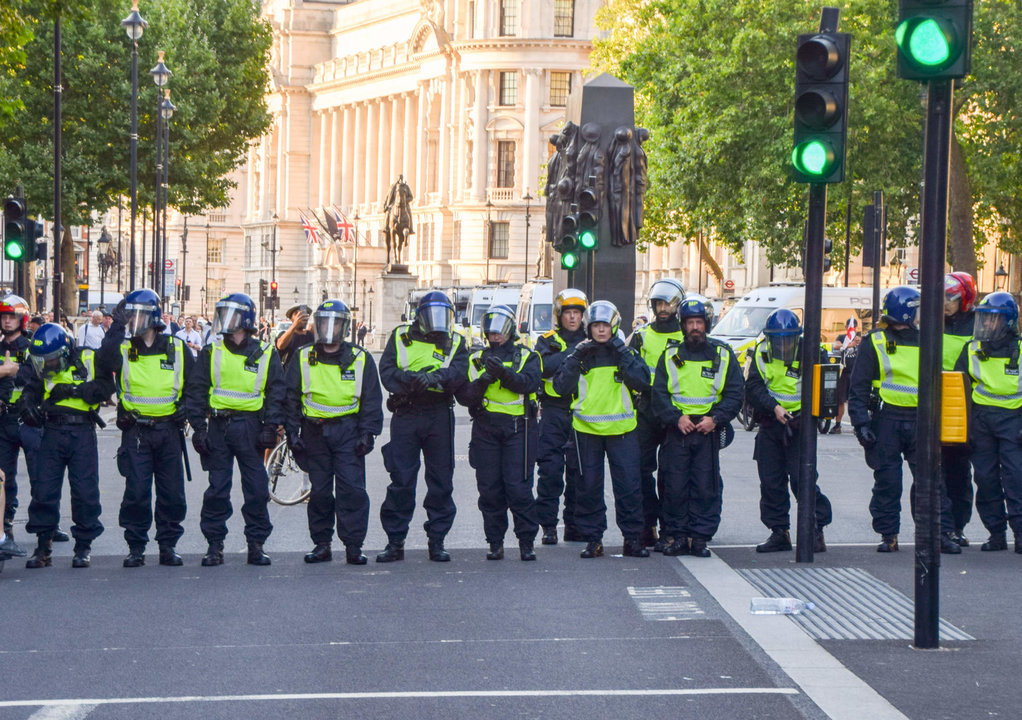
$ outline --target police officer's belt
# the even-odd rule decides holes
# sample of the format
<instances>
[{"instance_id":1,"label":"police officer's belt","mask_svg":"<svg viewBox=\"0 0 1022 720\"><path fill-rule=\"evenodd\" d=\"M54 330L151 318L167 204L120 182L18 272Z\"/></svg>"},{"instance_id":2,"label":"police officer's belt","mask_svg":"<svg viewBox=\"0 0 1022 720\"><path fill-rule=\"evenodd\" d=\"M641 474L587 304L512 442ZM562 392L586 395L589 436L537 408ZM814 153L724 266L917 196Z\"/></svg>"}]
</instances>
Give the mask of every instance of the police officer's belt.
<instances>
[{"instance_id":1,"label":"police officer's belt","mask_svg":"<svg viewBox=\"0 0 1022 720\"><path fill-rule=\"evenodd\" d=\"M357 414L351 414L342 416L323 418L304 416L302 418L302 422L318 426L332 424L339 424L346 421L350 421L357 418Z\"/></svg>"},{"instance_id":2,"label":"police officer's belt","mask_svg":"<svg viewBox=\"0 0 1022 720\"><path fill-rule=\"evenodd\" d=\"M80 414L47 413L45 422L48 424L59 425L76 425L91 424L93 419L89 416Z\"/></svg>"},{"instance_id":3,"label":"police officer's belt","mask_svg":"<svg viewBox=\"0 0 1022 720\"><path fill-rule=\"evenodd\" d=\"M228 419L236 417L240 418L245 417L256 417L260 416L260 411L245 411L222 409L210 409L210 417L214 419Z\"/></svg>"},{"instance_id":4,"label":"police officer's belt","mask_svg":"<svg viewBox=\"0 0 1022 720\"><path fill-rule=\"evenodd\" d=\"M165 416L153 417L137 415L134 419L135 424L139 426L150 427L156 427L162 425L166 425L175 424L173 416Z\"/></svg>"}]
</instances>

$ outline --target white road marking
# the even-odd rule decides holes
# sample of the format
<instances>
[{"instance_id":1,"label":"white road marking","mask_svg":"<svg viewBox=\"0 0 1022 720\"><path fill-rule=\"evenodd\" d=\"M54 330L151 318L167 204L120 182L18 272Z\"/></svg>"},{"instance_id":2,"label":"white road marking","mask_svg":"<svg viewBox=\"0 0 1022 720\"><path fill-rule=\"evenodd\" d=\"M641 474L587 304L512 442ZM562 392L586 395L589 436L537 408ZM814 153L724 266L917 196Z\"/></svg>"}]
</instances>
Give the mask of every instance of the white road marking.
<instances>
[{"instance_id":1,"label":"white road marking","mask_svg":"<svg viewBox=\"0 0 1022 720\"><path fill-rule=\"evenodd\" d=\"M47 708L64 707L82 708L82 706L214 702L271 702L305 700L429 699L444 698L512 698L559 697L614 697L732 695L796 695L800 692L794 688L695 688L687 689L515 690L439 691L365 692L335 693L309 693L156 697L77 699L19 700L0 701L0 708L42 706ZM65 716L67 720L83 716ZM65 717L47 715L46 718Z\"/></svg>"},{"instance_id":2,"label":"white road marking","mask_svg":"<svg viewBox=\"0 0 1022 720\"><path fill-rule=\"evenodd\" d=\"M76 703L68 704L46 705L31 715L27 720L82 720L97 706L94 704L85 704Z\"/></svg>"}]
</instances>

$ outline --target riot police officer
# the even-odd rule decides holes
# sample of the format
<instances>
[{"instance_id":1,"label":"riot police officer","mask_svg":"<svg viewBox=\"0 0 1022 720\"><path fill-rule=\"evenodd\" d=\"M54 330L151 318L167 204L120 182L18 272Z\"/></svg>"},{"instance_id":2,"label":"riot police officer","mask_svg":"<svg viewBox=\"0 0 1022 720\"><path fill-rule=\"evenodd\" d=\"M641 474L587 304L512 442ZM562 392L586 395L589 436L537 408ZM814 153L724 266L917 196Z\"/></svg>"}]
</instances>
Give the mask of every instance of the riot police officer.
<instances>
[{"instance_id":1,"label":"riot police officer","mask_svg":"<svg viewBox=\"0 0 1022 720\"><path fill-rule=\"evenodd\" d=\"M481 330L490 347L474 352L469 359L468 381L457 393L458 402L468 407L473 420L468 462L475 469L479 496L478 505L483 517L484 532L489 548L487 560L503 559L503 540L508 528L508 509L513 516L515 534L519 541L520 556L523 561L535 561L534 542L538 527L535 515L532 472L536 443L535 394L540 385L542 368L539 356L516 341L516 314L506 305L494 305L487 310L481 320Z\"/></svg>"},{"instance_id":2,"label":"riot police officer","mask_svg":"<svg viewBox=\"0 0 1022 720\"><path fill-rule=\"evenodd\" d=\"M635 557L648 557L649 553L641 539L643 529L642 492L636 459L639 449L636 427L636 413L631 393L646 391L649 386L649 369L634 350L628 347L619 335L620 313L610 301L595 301L587 308L584 319L588 339L579 342L564 361L553 382L554 391L563 396L575 396L572 405L572 420L581 473L576 493L575 525L587 544L580 556L586 560L604 555L602 537L607 527L606 508L604 500L604 463L609 463L615 503L616 522L624 538L623 555Z\"/></svg>"},{"instance_id":3,"label":"riot police officer","mask_svg":"<svg viewBox=\"0 0 1022 720\"><path fill-rule=\"evenodd\" d=\"M56 528L60 512L60 500L65 470L71 487L72 533L75 540L72 568L87 568L91 562L91 542L103 532L98 481L98 454L95 424L100 422L97 410L99 404L111 396L115 390L109 378L97 375L94 351L88 348L76 349L64 329L54 323L45 323L35 332L28 352L35 374L27 380L23 393L24 421L30 425L44 427L38 462L36 481L32 483L27 532L38 535L38 545L25 567L35 569L51 565L52 534Z\"/></svg>"},{"instance_id":4,"label":"riot police officer","mask_svg":"<svg viewBox=\"0 0 1022 720\"><path fill-rule=\"evenodd\" d=\"M1015 537L1014 551L1022 555L1022 424L1022 376L1019 369L1022 344L1017 331L1018 307L1011 295L1005 292L995 292L985 297L975 308L974 337L963 349L954 369L970 374L972 382L972 421L969 434L972 447L971 459L976 479L976 509L990 537L980 548L984 551L998 551L1007 549L1006 529L1010 525Z\"/></svg>"},{"instance_id":5,"label":"riot police officer","mask_svg":"<svg viewBox=\"0 0 1022 720\"><path fill-rule=\"evenodd\" d=\"M308 564L332 560L331 541L336 516L337 535L344 544L347 564L362 565L368 561L362 551L368 525L369 499L366 489L365 456L374 448L374 438L383 430L382 396L376 366L371 354L349 342L351 314L346 304L336 299L327 299L316 309L311 318L315 343L300 348L286 369L286 432L292 452L309 474L311 490L307 511L310 535L315 547L303 558Z\"/></svg>"},{"instance_id":6,"label":"riot police officer","mask_svg":"<svg viewBox=\"0 0 1022 720\"><path fill-rule=\"evenodd\" d=\"M654 413L668 429L661 454L663 482L661 509L665 532L674 540L663 552L672 556L690 554L697 557L709 557L710 553L706 546L718 529L722 504L722 480L719 468L719 450L734 437L729 424L742 407L744 382L739 364L730 346L706 336L713 319L712 305L699 299L685 299L679 308L678 315L685 337L683 342L670 341L657 367L652 396Z\"/></svg>"},{"instance_id":7,"label":"riot police officer","mask_svg":"<svg viewBox=\"0 0 1022 720\"><path fill-rule=\"evenodd\" d=\"M543 382L540 394L541 411L537 455L536 517L543 529L542 543L546 545L557 545L557 517L561 494L564 493L564 541L576 541L582 539L574 525L575 494L579 472L577 454L574 447L570 407L572 396L559 396L553 388L553 378L576 344L585 338L583 316L588 303L584 293L575 289L564 289L554 299L552 311L557 327L539 337L536 343L536 350L542 361Z\"/></svg>"},{"instance_id":8,"label":"riot police officer","mask_svg":"<svg viewBox=\"0 0 1022 720\"><path fill-rule=\"evenodd\" d=\"M159 296L151 289L139 289L129 293L113 312L113 321L103 340L98 356L99 372L105 376L113 374L118 394L117 426L122 430L121 444L117 452L117 466L125 480L125 488L118 519L129 551L122 564L127 568L144 566L149 531L153 524L153 488L155 484L155 521L160 565L181 566L183 561L174 549L183 532L182 524L186 513L183 460L185 411L183 393L194 361L190 351L179 338L161 333L164 327Z\"/></svg>"},{"instance_id":9,"label":"riot police officer","mask_svg":"<svg viewBox=\"0 0 1022 720\"><path fill-rule=\"evenodd\" d=\"M943 338L943 371L953 371L963 349L972 337L974 322L974 308L977 295L975 280L966 272L953 272L945 275L945 324ZM964 548L970 543L963 530L971 519L973 500L972 474L970 464L970 449L968 444L954 445L941 445L942 459L941 465L944 477L944 487L948 498L953 526L952 539Z\"/></svg>"},{"instance_id":10,"label":"riot police officer","mask_svg":"<svg viewBox=\"0 0 1022 720\"><path fill-rule=\"evenodd\" d=\"M762 523L772 532L767 540L755 548L758 553L791 551L789 484L793 495L798 496L800 435L799 426L800 421L812 422L812 417L801 417L803 336L799 318L789 309L781 308L772 312L767 318L763 332L766 338L756 346L746 385L746 394L756 414L759 427L755 442L754 458L757 464L760 481L760 515ZM826 552L823 528L832 521L831 503L816 485L815 491L815 552Z\"/></svg>"},{"instance_id":11,"label":"riot police officer","mask_svg":"<svg viewBox=\"0 0 1022 720\"><path fill-rule=\"evenodd\" d=\"M667 537L657 537L656 528L660 513L660 499L657 494L662 490L662 478L654 478L658 465L658 452L666 437L666 429L656 417L651 407L650 392L648 388L636 396L637 420L637 433L640 449L640 470L642 486L644 527L642 539L644 546L652 546L660 552L671 542ZM671 278L657 280L650 288L649 305L653 315L653 321L636 329L629 343L639 354L650 370L651 382L659 361L671 340L682 341L683 335L678 318L678 310L686 296L685 289L679 281Z\"/></svg>"},{"instance_id":12,"label":"riot police officer","mask_svg":"<svg viewBox=\"0 0 1022 720\"><path fill-rule=\"evenodd\" d=\"M216 302L213 333L220 337L201 350L186 388L186 408L189 421L194 431L192 441L209 476L209 487L205 490L200 516L200 528L208 543L208 550L202 561L203 567L223 564L223 544L228 531L226 523L233 511L230 499L234 461L239 464L244 502L242 510L248 549L247 562L253 565L269 565L271 561L263 550L263 544L272 531L267 505L269 499L268 478L263 461L264 450L274 447L278 441L278 428L283 422L284 383L282 366L276 349L254 337L257 328L255 304L247 294L233 293Z\"/></svg>"},{"instance_id":13,"label":"riot police officer","mask_svg":"<svg viewBox=\"0 0 1022 720\"><path fill-rule=\"evenodd\" d=\"M454 439L453 394L467 381L468 357L462 336L453 332L454 308L446 294L435 290L423 296L418 305L414 322L397 326L389 338L380 360L380 375L383 386L390 394L387 407L393 411L390 440L382 449L383 460L391 480L379 515L389 543L375 561L384 563L403 560L405 539L415 506L416 481L420 465L420 452L425 465L426 496L423 504L428 516L424 526L428 541L428 558L436 562L447 562L451 557L444 547L444 539L451 527L457 510L453 499Z\"/></svg>"},{"instance_id":14,"label":"riot police officer","mask_svg":"<svg viewBox=\"0 0 1022 720\"><path fill-rule=\"evenodd\" d=\"M861 344L849 387L848 412L858 440L864 449L866 461L874 473L874 484L870 506L874 530L882 536L877 552L888 553L897 551L901 509L903 457L908 463L913 476L913 497L916 467L915 444L918 388L919 350L918 314L920 302L920 292L913 287L901 286L890 290L884 298L881 318L887 326L873 330ZM952 526L947 495L943 493L941 553L959 554L962 548L951 539Z\"/></svg>"}]
</instances>

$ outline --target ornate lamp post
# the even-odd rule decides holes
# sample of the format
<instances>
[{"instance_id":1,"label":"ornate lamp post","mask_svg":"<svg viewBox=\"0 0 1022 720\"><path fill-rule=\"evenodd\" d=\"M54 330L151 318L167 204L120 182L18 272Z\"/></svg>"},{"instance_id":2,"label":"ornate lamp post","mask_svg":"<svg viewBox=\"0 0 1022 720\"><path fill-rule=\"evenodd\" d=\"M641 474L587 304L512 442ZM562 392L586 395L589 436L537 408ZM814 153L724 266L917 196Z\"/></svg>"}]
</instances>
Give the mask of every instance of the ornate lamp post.
<instances>
[{"instance_id":1,"label":"ornate lamp post","mask_svg":"<svg viewBox=\"0 0 1022 720\"><path fill-rule=\"evenodd\" d=\"M489 198L487 198L486 205L487 216L486 229L484 236L484 251L486 255L486 275L485 284L489 284L490 280L490 259L492 252L492 228L491 213L493 204Z\"/></svg>"},{"instance_id":2,"label":"ornate lamp post","mask_svg":"<svg viewBox=\"0 0 1022 720\"><path fill-rule=\"evenodd\" d=\"M160 105L160 116L164 122L163 161L163 175L160 190L163 195L161 204L163 217L162 222L162 237L160 255L160 266L161 288L166 295L166 289L162 286L165 278L165 263L167 252L167 200L169 184L168 178L169 170L169 136L170 122L176 107L170 100L170 89L164 89L164 97ZM184 228L187 233L187 217Z\"/></svg>"},{"instance_id":3,"label":"ornate lamp post","mask_svg":"<svg viewBox=\"0 0 1022 720\"><path fill-rule=\"evenodd\" d=\"M529 193L526 187L526 192L523 198L526 203L525 228L525 249L524 268L523 281L527 283L529 272L529 241L530 217L530 203L533 198Z\"/></svg>"},{"instance_id":4,"label":"ornate lamp post","mask_svg":"<svg viewBox=\"0 0 1022 720\"><path fill-rule=\"evenodd\" d=\"M994 273L995 281L995 286L997 290L1004 290L1008 275L1008 273L1004 267L1002 262Z\"/></svg>"},{"instance_id":5,"label":"ornate lamp post","mask_svg":"<svg viewBox=\"0 0 1022 720\"><path fill-rule=\"evenodd\" d=\"M104 225L101 231L101 235L97 242L97 260L99 267L101 278L99 308L105 311L105 276L114 263L111 250L111 243L112 239Z\"/></svg>"},{"instance_id":6,"label":"ornate lamp post","mask_svg":"<svg viewBox=\"0 0 1022 720\"><path fill-rule=\"evenodd\" d=\"M151 255L152 261L152 282L154 290L162 297L163 264L160 254L160 229L161 217L160 208L162 196L163 172L163 119L161 94L158 90L157 97L156 130L156 163L155 186L153 248ZM161 89L166 86L172 73L164 63L164 51L159 51L158 56L158 62L149 72L157 88Z\"/></svg>"},{"instance_id":7,"label":"ornate lamp post","mask_svg":"<svg viewBox=\"0 0 1022 720\"><path fill-rule=\"evenodd\" d=\"M129 281L130 286L133 290L135 286L135 270L136 256L135 237L137 206L137 106L138 84L137 74L138 42L148 24L141 16L138 10L138 0L133 0L132 10L126 18L120 23L128 36L132 41L131 72L131 82L132 86L131 101L130 167L130 199L131 203L130 238L131 243Z\"/></svg>"}]
</instances>

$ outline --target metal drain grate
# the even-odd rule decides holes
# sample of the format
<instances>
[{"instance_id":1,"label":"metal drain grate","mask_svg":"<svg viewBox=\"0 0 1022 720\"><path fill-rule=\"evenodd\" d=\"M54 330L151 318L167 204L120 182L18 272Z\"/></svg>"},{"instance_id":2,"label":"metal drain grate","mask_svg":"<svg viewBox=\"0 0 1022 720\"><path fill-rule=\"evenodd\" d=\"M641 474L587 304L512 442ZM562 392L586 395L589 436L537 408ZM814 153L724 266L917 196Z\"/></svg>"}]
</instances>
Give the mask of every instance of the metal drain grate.
<instances>
[{"instance_id":1,"label":"metal drain grate","mask_svg":"<svg viewBox=\"0 0 1022 720\"><path fill-rule=\"evenodd\" d=\"M705 613L691 597L691 593L684 587L667 586L645 587L636 587L628 586L628 591L645 621L677 621L705 617Z\"/></svg>"},{"instance_id":2,"label":"metal drain grate","mask_svg":"<svg viewBox=\"0 0 1022 720\"><path fill-rule=\"evenodd\" d=\"M854 568L797 568L793 569L738 569L738 573L767 597L795 597L815 603L815 609L791 617L813 638L819 640L880 640L889 639L910 640L914 639L914 608L910 599L862 569ZM942 619L939 628L941 640L975 640L971 636Z\"/></svg>"}]
</instances>

